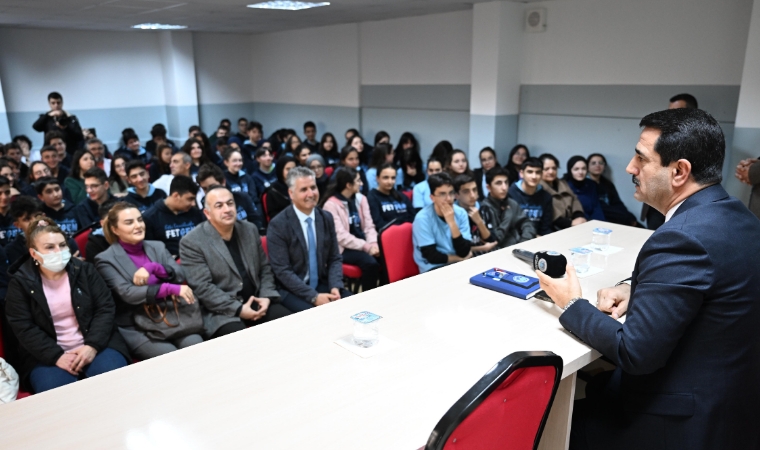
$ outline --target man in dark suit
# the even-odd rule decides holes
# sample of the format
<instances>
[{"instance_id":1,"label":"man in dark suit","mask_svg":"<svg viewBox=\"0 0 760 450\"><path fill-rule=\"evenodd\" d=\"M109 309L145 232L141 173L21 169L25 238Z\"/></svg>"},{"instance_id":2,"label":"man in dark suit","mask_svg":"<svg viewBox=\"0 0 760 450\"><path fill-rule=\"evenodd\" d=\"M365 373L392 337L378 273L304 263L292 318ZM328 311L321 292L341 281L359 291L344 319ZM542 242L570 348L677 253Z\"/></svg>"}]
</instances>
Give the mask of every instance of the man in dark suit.
<instances>
[{"instance_id":1,"label":"man in dark suit","mask_svg":"<svg viewBox=\"0 0 760 450\"><path fill-rule=\"evenodd\" d=\"M181 264L185 272L188 283L203 307L204 323L204 339L213 338L243 330L246 325L251 326L286 316L291 313L279 303L279 294L275 287L274 278L261 244L261 240L256 227L249 222L237 220L237 213L233 195L226 187L217 185L208 189L204 209L207 220L185 235L180 242Z\"/></svg>"},{"instance_id":2,"label":"man in dark suit","mask_svg":"<svg viewBox=\"0 0 760 450\"><path fill-rule=\"evenodd\" d=\"M640 121L644 128L627 172L633 175L636 197L665 215L666 221L646 242L640 252L629 284L598 291L598 310L583 298L574 269L569 265L567 278L554 280L539 273L542 286L564 313L560 317L561 325L619 366L604 383L589 383L586 400L579 401L574 413L570 449L760 449L760 435L756 428L756 409L760 401L760 341L756 327L760 320L757 283L760 278L760 265L754 263L760 251L760 223L739 200L730 197L720 185L726 143L717 120L697 109L673 109L650 114ZM624 325L615 320L627 311L627 319Z\"/></svg>"},{"instance_id":3,"label":"man in dark suit","mask_svg":"<svg viewBox=\"0 0 760 450\"><path fill-rule=\"evenodd\" d=\"M289 171L286 179L293 205L285 209L270 222L267 235L270 263L278 283L283 304L292 311L297 312L337 300L350 294L344 287L342 279L342 258L339 251L333 218L331 214L317 207L319 195L314 173L310 169L303 167L296 167Z\"/></svg>"}]
</instances>

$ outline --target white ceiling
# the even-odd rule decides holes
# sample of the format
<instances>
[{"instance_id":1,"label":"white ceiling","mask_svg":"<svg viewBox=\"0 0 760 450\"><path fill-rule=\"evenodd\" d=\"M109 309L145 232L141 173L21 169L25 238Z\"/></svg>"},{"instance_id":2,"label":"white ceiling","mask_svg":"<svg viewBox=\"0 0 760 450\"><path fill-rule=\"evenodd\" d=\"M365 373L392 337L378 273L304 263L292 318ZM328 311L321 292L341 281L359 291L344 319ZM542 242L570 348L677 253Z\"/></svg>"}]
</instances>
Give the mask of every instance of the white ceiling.
<instances>
[{"instance_id":1,"label":"white ceiling","mask_svg":"<svg viewBox=\"0 0 760 450\"><path fill-rule=\"evenodd\" d=\"M257 33L297 29L337 24L370 21L472 9L472 4L491 0L332 0L330 6L298 11L272 11L247 8L247 4L256 3L260 0L0 0L0 25L42 28L55 28L124 31L139 23L162 23L188 26L188 30L197 31L244 33ZM537 0L512 0L526 3Z\"/></svg>"}]
</instances>

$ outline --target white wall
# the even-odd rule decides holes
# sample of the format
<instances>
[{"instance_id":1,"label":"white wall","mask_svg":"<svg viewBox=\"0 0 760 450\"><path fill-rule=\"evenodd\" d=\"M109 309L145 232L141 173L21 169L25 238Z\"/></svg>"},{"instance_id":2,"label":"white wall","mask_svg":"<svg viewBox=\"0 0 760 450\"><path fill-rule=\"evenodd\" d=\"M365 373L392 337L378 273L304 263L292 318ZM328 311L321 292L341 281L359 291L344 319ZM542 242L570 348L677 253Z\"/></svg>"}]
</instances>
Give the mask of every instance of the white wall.
<instances>
[{"instance_id":1,"label":"white wall","mask_svg":"<svg viewBox=\"0 0 760 450\"><path fill-rule=\"evenodd\" d=\"M310 105L359 107L359 39L358 24L349 24L292 31L255 35L251 36L251 50L253 57L254 101L259 102Z\"/></svg>"},{"instance_id":2,"label":"white wall","mask_svg":"<svg viewBox=\"0 0 760 450\"><path fill-rule=\"evenodd\" d=\"M251 49L252 36L240 34L203 33L193 33L193 39L196 65L195 69L198 92L198 100L200 104L217 104L253 102L253 86L254 82L252 65L253 57Z\"/></svg>"},{"instance_id":3,"label":"white wall","mask_svg":"<svg viewBox=\"0 0 760 450\"><path fill-rule=\"evenodd\" d=\"M362 23L359 27L360 33L361 85L470 84L471 71L473 30L472 11L457 12Z\"/></svg>"},{"instance_id":4,"label":"white wall","mask_svg":"<svg viewBox=\"0 0 760 450\"><path fill-rule=\"evenodd\" d=\"M59 91L64 96L64 108L74 110L154 106L164 104L164 92L158 34L149 32L110 32L0 28L0 77L3 81L7 112L47 112L47 94L52 91Z\"/></svg>"},{"instance_id":5,"label":"white wall","mask_svg":"<svg viewBox=\"0 0 760 450\"><path fill-rule=\"evenodd\" d=\"M748 43L744 64L742 82L736 120L736 128L760 128L760 0L755 0L755 4L752 13L752 23L749 34Z\"/></svg>"},{"instance_id":6,"label":"white wall","mask_svg":"<svg viewBox=\"0 0 760 450\"><path fill-rule=\"evenodd\" d=\"M742 66L746 47L752 0L716 1L712 0L560 0L531 3L527 7L539 6L547 8L547 32L525 34L522 84L674 84L737 85L741 82Z\"/></svg>"}]
</instances>

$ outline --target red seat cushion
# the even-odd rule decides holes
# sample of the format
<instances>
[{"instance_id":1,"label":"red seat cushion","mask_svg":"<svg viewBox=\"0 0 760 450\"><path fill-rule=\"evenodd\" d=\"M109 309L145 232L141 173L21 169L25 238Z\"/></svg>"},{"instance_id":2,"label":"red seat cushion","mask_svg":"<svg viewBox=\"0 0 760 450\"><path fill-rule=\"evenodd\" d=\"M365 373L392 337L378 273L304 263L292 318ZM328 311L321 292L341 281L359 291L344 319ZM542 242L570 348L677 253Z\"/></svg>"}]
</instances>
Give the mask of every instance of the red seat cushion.
<instances>
[{"instance_id":1,"label":"red seat cushion","mask_svg":"<svg viewBox=\"0 0 760 450\"><path fill-rule=\"evenodd\" d=\"M362 274L361 269L357 266L352 265L348 264L343 264L342 267L344 276L348 278L352 278L356 279L361 278Z\"/></svg>"},{"instance_id":2,"label":"red seat cushion","mask_svg":"<svg viewBox=\"0 0 760 450\"><path fill-rule=\"evenodd\" d=\"M555 368L550 366L540 366L517 369L493 392L452 432L444 446L444 450L481 450L498 448L508 450L532 450L540 424L550 399L556 374Z\"/></svg>"}]
</instances>

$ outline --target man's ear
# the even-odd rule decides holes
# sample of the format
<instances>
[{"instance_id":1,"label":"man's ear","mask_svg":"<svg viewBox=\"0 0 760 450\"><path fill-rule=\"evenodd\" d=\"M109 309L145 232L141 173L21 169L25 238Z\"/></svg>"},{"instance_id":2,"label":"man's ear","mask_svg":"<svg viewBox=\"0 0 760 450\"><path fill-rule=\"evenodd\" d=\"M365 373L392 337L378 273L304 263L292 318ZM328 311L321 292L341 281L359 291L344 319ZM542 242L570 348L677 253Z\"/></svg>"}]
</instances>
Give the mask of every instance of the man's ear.
<instances>
[{"instance_id":1,"label":"man's ear","mask_svg":"<svg viewBox=\"0 0 760 450\"><path fill-rule=\"evenodd\" d=\"M673 178L672 183L674 187L682 187L689 179L691 175L692 169L691 162L685 159L681 159L671 164Z\"/></svg>"}]
</instances>

